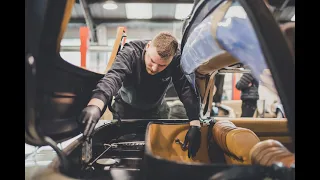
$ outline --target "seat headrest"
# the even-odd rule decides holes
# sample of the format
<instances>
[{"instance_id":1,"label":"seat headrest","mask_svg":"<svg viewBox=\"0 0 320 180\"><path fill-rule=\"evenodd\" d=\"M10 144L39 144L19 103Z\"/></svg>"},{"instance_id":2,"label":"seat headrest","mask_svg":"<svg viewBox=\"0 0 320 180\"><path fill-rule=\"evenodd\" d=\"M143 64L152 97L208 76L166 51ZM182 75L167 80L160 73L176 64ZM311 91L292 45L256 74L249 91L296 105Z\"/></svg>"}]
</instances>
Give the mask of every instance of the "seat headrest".
<instances>
[{"instance_id":1,"label":"seat headrest","mask_svg":"<svg viewBox=\"0 0 320 180\"><path fill-rule=\"evenodd\" d=\"M293 153L292 153L278 141L270 139L269 140L265 140L258 143L250 150L250 155L251 163L253 164L257 164L266 166L270 166L275 163L279 162L283 163L283 165L287 167L291 167L295 162L295 157Z\"/></svg>"}]
</instances>

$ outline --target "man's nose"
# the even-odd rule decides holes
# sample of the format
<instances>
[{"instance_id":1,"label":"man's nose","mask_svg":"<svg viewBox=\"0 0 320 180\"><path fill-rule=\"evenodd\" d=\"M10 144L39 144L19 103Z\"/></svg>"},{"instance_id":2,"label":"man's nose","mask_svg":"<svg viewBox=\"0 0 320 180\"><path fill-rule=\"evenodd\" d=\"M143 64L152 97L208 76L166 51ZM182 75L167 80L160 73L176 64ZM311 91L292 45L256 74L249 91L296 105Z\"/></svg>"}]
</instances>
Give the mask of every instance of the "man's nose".
<instances>
[{"instance_id":1,"label":"man's nose","mask_svg":"<svg viewBox=\"0 0 320 180\"><path fill-rule=\"evenodd\" d=\"M153 72L157 72L158 66L159 65L155 64L152 66L152 70Z\"/></svg>"}]
</instances>

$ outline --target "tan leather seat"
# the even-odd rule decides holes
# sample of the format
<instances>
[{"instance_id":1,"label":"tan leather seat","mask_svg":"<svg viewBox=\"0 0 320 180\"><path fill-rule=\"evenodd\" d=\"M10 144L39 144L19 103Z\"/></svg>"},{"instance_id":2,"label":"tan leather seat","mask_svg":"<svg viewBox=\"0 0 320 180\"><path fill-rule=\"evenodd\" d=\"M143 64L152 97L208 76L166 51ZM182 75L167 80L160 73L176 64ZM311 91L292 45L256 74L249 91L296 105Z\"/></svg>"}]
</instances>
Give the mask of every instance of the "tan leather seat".
<instances>
[{"instance_id":1,"label":"tan leather seat","mask_svg":"<svg viewBox=\"0 0 320 180\"><path fill-rule=\"evenodd\" d=\"M202 163L209 164L210 160L208 156L208 145L207 141L208 127L201 127L201 143L200 148L198 152L194 158L188 158L188 150L182 150L181 145L176 143L175 140L178 139L183 142L189 128L189 123L177 124L164 124L150 123L147 128L146 134L146 138L145 142L146 147L145 151L148 152L154 156L172 161L188 163Z\"/></svg>"},{"instance_id":2,"label":"tan leather seat","mask_svg":"<svg viewBox=\"0 0 320 180\"><path fill-rule=\"evenodd\" d=\"M225 153L225 157L227 165L228 164L251 164L251 162L249 156L250 151L252 147L260 141L256 134L252 131L248 129L239 127L236 127L231 121L225 120L221 120L216 122L216 123L213 127L213 137L215 141L221 148Z\"/></svg>"},{"instance_id":3,"label":"tan leather seat","mask_svg":"<svg viewBox=\"0 0 320 180\"><path fill-rule=\"evenodd\" d=\"M292 153L278 141L270 139L266 140L265 140L258 143L251 149L250 154L251 163L253 164L257 164L266 166L270 166L275 163L280 162L282 162L284 166L289 167L291 167L295 162L295 157L293 153Z\"/></svg>"}]
</instances>

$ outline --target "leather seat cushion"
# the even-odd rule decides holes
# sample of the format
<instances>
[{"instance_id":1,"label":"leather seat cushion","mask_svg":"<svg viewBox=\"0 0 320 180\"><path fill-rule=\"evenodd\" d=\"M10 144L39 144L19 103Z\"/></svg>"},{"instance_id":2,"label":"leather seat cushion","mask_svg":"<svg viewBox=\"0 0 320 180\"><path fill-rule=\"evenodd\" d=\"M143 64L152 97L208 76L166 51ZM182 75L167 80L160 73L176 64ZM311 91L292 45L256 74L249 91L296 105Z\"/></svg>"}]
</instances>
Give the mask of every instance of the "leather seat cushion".
<instances>
[{"instance_id":1,"label":"leather seat cushion","mask_svg":"<svg viewBox=\"0 0 320 180\"><path fill-rule=\"evenodd\" d=\"M243 160L244 161L240 163L242 164L251 164L250 158L249 156L251 148L255 145L260 142L260 141L256 134L252 131L246 128L242 128L238 127L238 128L232 130L227 134L226 139L226 144L229 152L234 155Z\"/></svg>"},{"instance_id":2,"label":"leather seat cushion","mask_svg":"<svg viewBox=\"0 0 320 180\"><path fill-rule=\"evenodd\" d=\"M223 151L228 152L229 152L228 149L226 142L226 137L228 133L232 130L238 128L230 121L226 120L223 120L216 122L214 126L213 127L213 137L215 142L221 147Z\"/></svg>"}]
</instances>

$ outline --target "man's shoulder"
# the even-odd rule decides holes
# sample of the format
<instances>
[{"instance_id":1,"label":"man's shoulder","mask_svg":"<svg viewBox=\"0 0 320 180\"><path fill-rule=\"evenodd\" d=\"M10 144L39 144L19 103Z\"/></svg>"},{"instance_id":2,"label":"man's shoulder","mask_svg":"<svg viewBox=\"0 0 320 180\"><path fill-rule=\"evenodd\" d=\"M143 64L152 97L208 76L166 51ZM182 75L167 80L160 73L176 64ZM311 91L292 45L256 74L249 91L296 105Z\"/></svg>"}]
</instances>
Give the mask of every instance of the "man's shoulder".
<instances>
[{"instance_id":1,"label":"man's shoulder","mask_svg":"<svg viewBox=\"0 0 320 180\"><path fill-rule=\"evenodd\" d=\"M150 40L132 40L128 42L127 43L134 47L140 48L144 49L144 48L146 45Z\"/></svg>"},{"instance_id":2,"label":"man's shoulder","mask_svg":"<svg viewBox=\"0 0 320 180\"><path fill-rule=\"evenodd\" d=\"M128 53L126 54L131 54L129 55L136 57L134 58L139 58L142 54L143 51L145 47L148 42L149 41L143 40L132 40L130 41L125 43L124 48L123 46L122 51Z\"/></svg>"}]
</instances>

